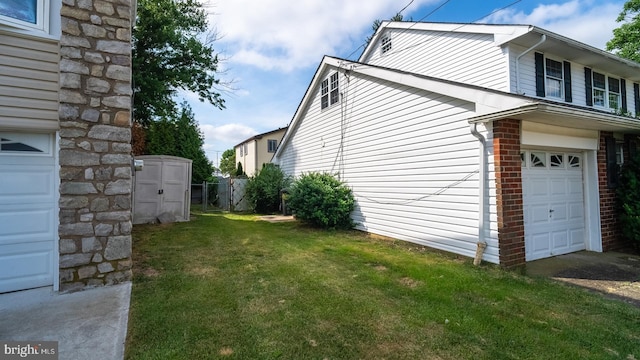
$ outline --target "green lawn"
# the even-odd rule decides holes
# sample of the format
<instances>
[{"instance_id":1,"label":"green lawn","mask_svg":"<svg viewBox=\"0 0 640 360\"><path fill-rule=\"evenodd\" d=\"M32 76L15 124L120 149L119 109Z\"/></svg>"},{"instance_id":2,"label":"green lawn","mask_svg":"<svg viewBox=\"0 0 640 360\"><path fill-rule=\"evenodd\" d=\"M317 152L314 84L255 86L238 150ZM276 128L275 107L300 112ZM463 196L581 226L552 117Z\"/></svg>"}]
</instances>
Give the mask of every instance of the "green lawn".
<instances>
[{"instance_id":1,"label":"green lawn","mask_svg":"<svg viewBox=\"0 0 640 360\"><path fill-rule=\"evenodd\" d=\"M134 276L126 351L126 359L538 359L640 359L640 309L576 288L503 270L491 264L473 268L471 259L442 254L403 242L373 238L361 232L327 232L307 228L297 223L265 223L249 215L199 214L190 223L134 227Z\"/></svg>"}]
</instances>

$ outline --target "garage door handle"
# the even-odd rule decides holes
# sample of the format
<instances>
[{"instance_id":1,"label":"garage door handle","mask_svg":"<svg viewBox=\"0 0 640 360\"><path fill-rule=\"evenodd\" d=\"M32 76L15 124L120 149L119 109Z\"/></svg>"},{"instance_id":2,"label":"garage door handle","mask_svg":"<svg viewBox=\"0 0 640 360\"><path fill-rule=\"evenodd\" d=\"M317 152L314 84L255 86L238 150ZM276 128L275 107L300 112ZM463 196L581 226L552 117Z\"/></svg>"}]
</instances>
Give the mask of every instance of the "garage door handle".
<instances>
[{"instance_id":1,"label":"garage door handle","mask_svg":"<svg viewBox=\"0 0 640 360\"><path fill-rule=\"evenodd\" d=\"M550 209L549 212L552 213L556 210Z\"/></svg>"},{"instance_id":2,"label":"garage door handle","mask_svg":"<svg viewBox=\"0 0 640 360\"><path fill-rule=\"evenodd\" d=\"M158 192L158 194L163 194L163 189L159 189Z\"/></svg>"}]
</instances>

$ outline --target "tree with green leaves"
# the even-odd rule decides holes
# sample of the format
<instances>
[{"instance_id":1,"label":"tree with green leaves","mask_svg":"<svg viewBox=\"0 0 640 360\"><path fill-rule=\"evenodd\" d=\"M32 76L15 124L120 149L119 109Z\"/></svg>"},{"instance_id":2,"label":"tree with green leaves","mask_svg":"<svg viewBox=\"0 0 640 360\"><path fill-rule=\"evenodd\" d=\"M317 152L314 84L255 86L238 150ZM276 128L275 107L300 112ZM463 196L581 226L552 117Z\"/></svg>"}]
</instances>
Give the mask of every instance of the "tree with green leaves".
<instances>
[{"instance_id":1,"label":"tree with green leaves","mask_svg":"<svg viewBox=\"0 0 640 360\"><path fill-rule=\"evenodd\" d=\"M616 20L621 26L613 30L613 37L606 45L607 51L615 51L617 55L633 61L640 62L640 0L628 0L624 5L622 11Z\"/></svg>"},{"instance_id":2,"label":"tree with green leaves","mask_svg":"<svg viewBox=\"0 0 640 360\"><path fill-rule=\"evenodd\" d=\"M178 107L174 97L179 89L190 91L197 93L201 101L206 101L218 108L224 108L224 101L215 87L220 82L216 75L219 60L212 46L215 36L209 31L206 12L199 0L138 0L136 24L132 33L132 68L134 99L134 120L147 127L152 121L178 114Z\"/></svg>"},{"instance_id":3,"label":"tree with green leaves","mask_svg":"<svg viewBox=\"0 0 640 360\"><path fill-rule=\"evenodd\" d=\"M235 174L236 170L236 155L234 149L228 149L223 152L219 165L219 169L222 174L229 175Z\"/></svg>"},{"instance_id":4,"label":"tree with green leaves","mask_svg":"<svg viewBox=\"0 0 640 360\"><path fill-rule=\"evenodd\" d=\"M375 19L373 23L371 28L372 30L372 34L366 38L365 43L365 48L368 46L377 31L382 24L383 21L379 19ZM392 17L391 17L390 21L403 21L403 15L399 12Z\"/></svg>"},{"instance_id":5,"label":"tree with green leaves","mask_svg":"<svg viewBox=\"0 0 640 360\"><path fill-rule=\"evenodd\" d=\"M150 124L147 135L148 141L147 153L154 155L169 155L192 159L192 183L200 183L204 181L210 181L213 175L214 168L211 162L207 157L203 149L204 141L204 137L198 126L191 108L187 102L183 102L180 106L180 114L177 118L166 117L154 122Z\"/></svg>"}]
</instances>

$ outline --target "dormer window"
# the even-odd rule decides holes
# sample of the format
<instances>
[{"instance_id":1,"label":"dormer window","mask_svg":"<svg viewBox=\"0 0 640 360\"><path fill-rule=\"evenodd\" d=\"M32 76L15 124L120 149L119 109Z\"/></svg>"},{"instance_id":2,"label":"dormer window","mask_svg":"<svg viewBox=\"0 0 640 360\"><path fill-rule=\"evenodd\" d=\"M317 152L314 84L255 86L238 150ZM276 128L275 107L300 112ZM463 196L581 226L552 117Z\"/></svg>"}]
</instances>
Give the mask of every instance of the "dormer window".
<instances>
[{"instance_id":1,"label":"dormer window","mask_svg":"<svg viewBox=\"0 0 640 360\"><path fill-rule=\"evenodd\" d=\"M381 43L381 53L384 54L391 50L392 49L392 45L391 38L387 35L386 35L382 38Z\"/></svg>"},{"instance_id":2,"label":"dormer window","mask_svg":"<svg viewBox=\"0 0 640 360\"><path fill-rule=\"evenodd\" d=\"M339 74L336 72L326 79L323 80L321 84L321 109L324 109L339 102Z\"/></svg>"}]
</instances>

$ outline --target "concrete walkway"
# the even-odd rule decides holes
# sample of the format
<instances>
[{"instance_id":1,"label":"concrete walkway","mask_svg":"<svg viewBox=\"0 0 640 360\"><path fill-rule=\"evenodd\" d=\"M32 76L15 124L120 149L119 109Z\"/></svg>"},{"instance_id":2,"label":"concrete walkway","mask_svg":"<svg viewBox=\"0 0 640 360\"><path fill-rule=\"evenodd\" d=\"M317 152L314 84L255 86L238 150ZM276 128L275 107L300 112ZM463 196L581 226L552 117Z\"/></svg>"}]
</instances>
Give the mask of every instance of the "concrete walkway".
<instances>
[{"instance_id":1,"label":"concrete walkway","mask_svg":"<svg viewBox=\"0 0 640 360\"><path fill-rule=\"evenodd\" d=\"M39 288L0 295L0 340L41 341L58 341L59 360L114 359L123 360L131 290L131 282L117 285L91 289L74 293L62 294L54 293L51 287Z\"/></svg>"},{"instance_id":2,"label":"concrete walkway","mask_svg":"<svg viewBox=\"0 0 640 360\"><path fill-rule=\"evenodd\" d=\"M601 253L584 251L533 261L526 264L526 271L528 275L549 277L555 280L589 289L640 307L640 256L633 254L614 252Z\"/></svg>"}]
</instances>

